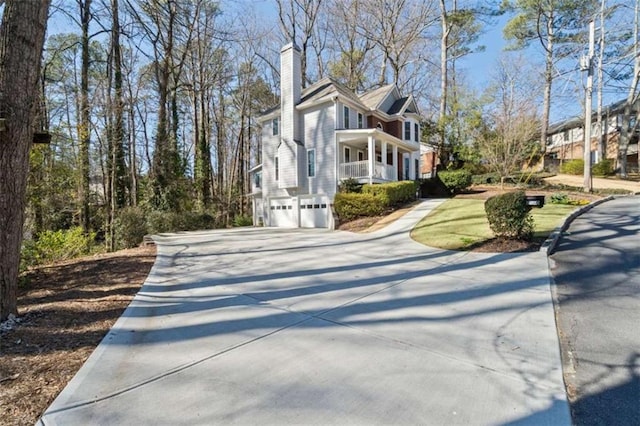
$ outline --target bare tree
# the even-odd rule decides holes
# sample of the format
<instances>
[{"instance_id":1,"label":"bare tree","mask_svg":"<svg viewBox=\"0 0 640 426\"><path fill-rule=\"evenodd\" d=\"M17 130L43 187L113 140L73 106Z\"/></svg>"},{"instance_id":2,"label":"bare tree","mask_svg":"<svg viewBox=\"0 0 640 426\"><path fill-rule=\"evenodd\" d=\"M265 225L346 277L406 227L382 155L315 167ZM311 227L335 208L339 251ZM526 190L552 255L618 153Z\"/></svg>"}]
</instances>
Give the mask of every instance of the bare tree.
<instances>
[{"instance_id":1,"label":"bare tree","mask_svg":"<svg viewBox=\"0 0 640 426\"><path fill-rule=\"evenodd\" d=\"M500 175L502 184L507 176L519 169L526 160L537 152L537 145L535 141L539 128L535 94L535 90L532 86L532 72L525 67L522 58L512 60L504 56L499 62L487 93L491 100L487 108L485 118L485 127L481 129L477 137L477 145L482 156L492 170Z\"/></svg>"},{"instance_id":2,"label":"bare tree","mask_svg":"<svg viewBox=\"0 0 640 426\"><path fill-rule=\"evenodd\" d=\"M47 24L49 0L34 1L6 0L0 26L0 238L0 321L12 314L17 314L17 288L24 218L25 196L29 163L29 153L33 140L35 117L35 105L38 99L38 79L40 74L41 58Z\"/></svg>"},{"instance_id":3,"label":"bare tree","mask_svg":"<svg viewBox=\"0 0 640 426\"><path fill-rule=\"evenodd\" d=\"M354 91L358 90L362 91L366 88L367 70L374 44L371 39L363 36L359 30L360 26L366 26L363 21L367 18L365 11L366 3L362 0L333 0L328 3L327 14L328 19L323 24L331 36L331 42L337 57L329 65L330 74Z\"/></svg>"},{"instance_id":4,"label":"bare tree","mask_svg":"<svg viewBox=\"0 0 640 426\"><path fill-rule=\"evenodd\" d=\"M438 20L437 8L434 1L410 0L368 0L363 3L364 20L360 21L359 32L374 44L381 51L381 60L377 82L379 86L391 83L397 84L402 88L404 82L401 78L402 72L420 56L420 43L425 41L427 37L426 30ZM391 80L388 77L389 68L391 72Z\"/></svg>"},{"instance_id":5,"label":"bare tree","mask_svg":"<svg viewBox=\"0 0 640 426\"><path fill-rule=\"evenodd\" d=\"M323 0L276 0L277 5L281 31L288 41L298 43L301 50L301 66L302 84L304 88L309 81L308 56L309 45L314 33L319 13Z\"/></svg>"}]
</instances>

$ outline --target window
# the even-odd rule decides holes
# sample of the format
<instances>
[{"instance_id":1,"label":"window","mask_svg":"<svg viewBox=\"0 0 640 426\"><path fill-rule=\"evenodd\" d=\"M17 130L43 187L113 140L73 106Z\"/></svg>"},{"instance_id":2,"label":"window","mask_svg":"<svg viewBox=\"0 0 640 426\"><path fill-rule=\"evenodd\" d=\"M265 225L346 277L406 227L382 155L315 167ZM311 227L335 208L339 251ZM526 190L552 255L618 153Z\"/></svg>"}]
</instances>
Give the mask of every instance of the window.
<instances>
[{"instance_id":1,"label":"window","mask_svg":"<svg viewBox=\"0 0 640 426\"><path fill-rule=\"evenodd\" d=\"M569 138L570 132L571 131L568 130L564 131L563 136L564 141L569 141Z\"/></svg>"},{"instance_id":2,"label":"window","mask_svg":"<svg viewBox=\"0 0 640 426\"><path fill-rule=\"evenodd\" d=\"M358 128L362 129L363 127L363 115L362 113L358 113L358 119L357 117L358 123Z\"/></svg>"},{"instance_id":3,"label":"window","mask_svg":"<svg viewBox=\"0 0 640 426\"><path fill-rule=\"evenodd\" d=\"M415 172L415 180L418 180L419 178L419 160L417 159L414 160Z\"/></svg>"},{"instance_id":4,"label":"window","mask_svg":"<svg viewBox=\"0 0 640 426\"><path fill-rule=\"evenodd\" d=\"M417 123L414 123L414 140L415 142L419 142L419 127Z\"/></svg>"},{"instance_id":5,"label":"window","mask_svg":"<svg viewBox=\"0 0 640 426\"><path fill-rule=\"evenodd\" d=\"M254 187L257 189L261 188L261 172L255 172L253 177L254 179Z\"/></svg>"},{"instance_id":6,"label":"window","mask_svg":"<svg viewBox=\"0 0 640 426\"><path fill-rule=\"evenodd\" d=\"M375 127L380 130L384 130L382 123L378 122L377 126Z\"/></svg>"},{"instance_id":7,"label":"window","mask_svg":"<svg viewBox=\"0 0 640 426\"><path fill-rule=\"evenodd\" d=\"M410 162L408 157L405 157L404 160L404 180L409 180L409 170Z\"/></svg>"},{"instance_id":8,"label":"window","mask_svg":"<svg viewBox=\"0 0 640 426\"><path fill-rule=\"evenodd\" d=\"M272 135L274 135L274 136L279 134L279 118L274 118L272 121Z\"/></svg>"},{"instance_id":9,"label":"window","mask_svg":"<svg viewBox=\"0 0 640 426\"><path fill-rule=\"evenodd\" d=\"M363 161L365 160L365 156L363 151L359 150L357 153L358 159L358 161Z\"/></svg>"},{"instance_id":10,"label":"window","mask_svg":"<svg viewBox=\"0 0 640 426\"><path fill-rule=\"evenodd\" d=\"M275 157L275 180L278 181L279 179L279 158L277 157Z\"/></svg>"},{"instance_id":11,"label":"window","mask_svg":"<svg viewBox=\"0 0 640 426\"><path fill-rule=\"evenodd\" d=\"M344 162L346 163L350 162L350 148L345 146L344 149Z\"/></svg>"},{"instance_id":12,"label":"window","mask_svg":"<svg viewBox=\"0 0 640 426\"><path fill-rule=\"evenodd\" d=\"M349 108L346 106L344 106L343 109L343 122L345 130L350 128L350 119L349 121L350 112Z\"/></svg>"},{"instance_id":13,"label":"window","mask_svg":"<svg viewBox=\"0 0 640 426\"><path fill-rule=\"evenodd\" d=\"M311 149L307 150L307 165L308 177L315 177L315 149Z\"/></svg>"},{"instance_id":14,"label":"window","mask_svg":"<svg viewBox=\"0 0 640 426\"><path fill-rule=\"evenodd\" d=\"M407 121L404 124L404 139L407 140L411 140L411 123Z\"/></svg>"}]
</instances>

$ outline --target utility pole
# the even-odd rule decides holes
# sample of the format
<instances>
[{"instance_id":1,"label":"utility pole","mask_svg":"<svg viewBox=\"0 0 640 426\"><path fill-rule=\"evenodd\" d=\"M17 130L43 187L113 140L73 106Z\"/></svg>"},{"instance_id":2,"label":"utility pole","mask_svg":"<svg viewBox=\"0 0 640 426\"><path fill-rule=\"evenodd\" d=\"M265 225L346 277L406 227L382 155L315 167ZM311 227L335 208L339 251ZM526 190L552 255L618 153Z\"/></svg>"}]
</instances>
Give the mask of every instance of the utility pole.
<instances>
[{"instance_id":1,"label":"utility pole","mask_svg":"<svg viewBox=\"0 0 640 426\"><path fill-rule=\"evenodd\" d=\"M585 114L584 137L584 192L591 192L592 188L591 165L591 133L592 111L593 72L593 64L595 37L595 24L592 20L589 25L589 46L588 55L581 58L581 71L587 71L587 81L585 97Z\"/></svg>"}]
</instances>

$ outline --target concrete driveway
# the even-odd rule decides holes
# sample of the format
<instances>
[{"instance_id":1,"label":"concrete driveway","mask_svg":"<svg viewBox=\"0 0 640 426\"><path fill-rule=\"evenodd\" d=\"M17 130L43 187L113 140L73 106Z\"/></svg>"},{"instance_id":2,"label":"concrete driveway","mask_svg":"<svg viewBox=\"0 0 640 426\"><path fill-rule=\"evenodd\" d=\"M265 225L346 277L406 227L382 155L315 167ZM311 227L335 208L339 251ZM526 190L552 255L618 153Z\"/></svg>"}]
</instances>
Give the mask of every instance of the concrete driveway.
<instances>
[{"instance_id":1,"label":"concrete driveway","mask_svg":"<svg viewBox=\"0 0 640 426\"><path fill-rule=\"evenodd\" d=\"M439 201L430 199L393 224L371 235L317 230L239 229L158 236L158 259L141 291L73 380L49 408L40 422L49 424L315 424L571 424L563 383L546 257L540 253L514 254L488 254L439 251L412 242L407 231Z\"/></svg>"}]
</instances>

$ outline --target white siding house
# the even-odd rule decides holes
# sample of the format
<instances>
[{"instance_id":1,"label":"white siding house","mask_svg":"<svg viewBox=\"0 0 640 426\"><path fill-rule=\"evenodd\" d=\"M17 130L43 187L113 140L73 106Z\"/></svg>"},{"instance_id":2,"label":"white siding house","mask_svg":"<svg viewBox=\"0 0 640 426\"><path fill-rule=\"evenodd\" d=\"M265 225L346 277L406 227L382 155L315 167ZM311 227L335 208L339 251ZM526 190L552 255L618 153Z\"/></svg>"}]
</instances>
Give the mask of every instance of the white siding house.
<instances>
[{"instance_id":1,"label":"white siding house","mask_svg":"<svg viewBox=\"0 0 640 426\"><path fill-rule=\"evenodd\" d=\"M340 181L349 177L364 183L378 183L417 178L419 173L420 129L420 117L413 96L403 97L395 85L388 85L360 95L352 92L344 86L330 78L325 78L302 90L300 63L300 50L292 43L281 49L281 105L265 113L259 118L262 128L262 163L251 170L253 177L252 191L254 224L268 226L330 228L334 226L331 208Z\"/></svg>"}]
</instances>

